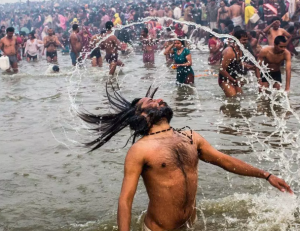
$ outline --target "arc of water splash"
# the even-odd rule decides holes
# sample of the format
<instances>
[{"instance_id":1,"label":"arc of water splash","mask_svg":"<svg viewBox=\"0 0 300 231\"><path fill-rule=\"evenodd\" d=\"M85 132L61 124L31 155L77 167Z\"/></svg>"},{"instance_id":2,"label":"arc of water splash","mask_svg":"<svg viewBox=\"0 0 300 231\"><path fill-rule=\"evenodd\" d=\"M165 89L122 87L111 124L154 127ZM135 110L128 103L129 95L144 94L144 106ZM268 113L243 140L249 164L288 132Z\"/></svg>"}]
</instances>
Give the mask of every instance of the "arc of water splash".
<instances>
[{"instance_id":1,"label":"arc of water splash","mask_svg":"<svg viewBox=\"0 0 300 231\"><path fill-rule=\"evenodd\" d=\"M264 63L260 65L251 54L248 50L246 50L236 37L230 35L218 34L210 29L211 28L204 27L195 23L191 22L185 22L166 17L164 19L179 23L184 23L195 27L196 28L193 32L197 29L201 29L215 35L217 37L225 37L230 38L236 42L244 53L244 55L256 65L267 79L270 79L268 75L264 72L268 69ZM71 82L73 77L77 74L80 76L79 80L75 81L76 85L76 89L71 94L71 88L68 89L69 97L71 104L70 112L74 117L74 112L77 111L78 107L76 104L76 98L78 91L80 87L81 80L81 76L80 72L78 68L84 63L87 58L87 52L85 52L85 58L81 62L76 64L76 68L73 72L69 82ZM158 20L158 17L148 17L144 18L138 22L133 23L123 26L119 28L113 28L113 32L129 27L143 23L147 21L154 20ZM99 46L99 44L109 38L109 37L114 35L114 33L109 34L104 37L98 37L99 40L95 47L92 51ZM159 76L155 76L153 83L154 85L157 81ZM272 107L272 114L276 119L276 114ZM271 97L263 92L262 94L267 97L271 99ZM122 84L119 84L119 90L121 91ZM118 75L116 77L117 84L119 82ZM185 86L195 89L196 88L189 85ZM169 39L165 41L170 41L175 39ZM183 39L188 41L191 39ZM127 77L125 75L124 79ZM122 83L125 81L123 79ZM111 78L108 79L111 81ZM290 105L287 106L290 108ZM287 102L289 104L288 99ZM296 115L295 113L292 114ZM271 88L271 83L270 86Z\"/></svg>"},{"instance_id":2,"label":"arc of water splash","mask_svg":"<svg viewBox=\"0 0 300 231\"><path fill-rule=\"evenodd\" d=\"M270 81L268 82L274 82L272 78L266 73L267 71L266 67L264 64L260 65L256 60L254 56L246 49L244 47L239 41L238 39L231 35L223 34L219 34L211 30L210 28L197 24L193 22L180 21L172 18L166 17L162 17L166 20L170 20L177 23L184 23L188 25L195 26L196 29L193 32L197 29L201 29L214 35L219 38L224 37L229 38L233 40L238 44L240 48L244 53L244 54L248 59L254 63L256 67L258 67L263 76L264 77ZM140 19L140 21L139 22L135 22L118 28L113 28L113 32L116 31L122 30L122 29L136 25L138 25L145 22L153 20L157 20L162 19L159 17L145 17L147 18ZM102 40L100 37L100 40L95 47L97 47L100 43L108 38L113 35L113 33L107 36L105 36ZM182 39L186 41L192 42L190 39ZM271 83L269 87L271 90Z\"/></svg>"}]
</instances>

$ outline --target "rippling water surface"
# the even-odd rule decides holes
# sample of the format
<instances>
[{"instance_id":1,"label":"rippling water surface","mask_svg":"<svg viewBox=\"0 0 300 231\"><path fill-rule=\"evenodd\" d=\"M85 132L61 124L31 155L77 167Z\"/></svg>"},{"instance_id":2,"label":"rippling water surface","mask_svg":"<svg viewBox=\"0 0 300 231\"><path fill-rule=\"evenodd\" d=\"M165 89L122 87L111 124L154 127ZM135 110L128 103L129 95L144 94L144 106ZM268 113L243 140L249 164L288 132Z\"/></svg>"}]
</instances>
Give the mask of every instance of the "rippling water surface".
<instances>
[{"instance_id":1,"label":"rippling water surface","mask_svg":"<svg viewBox=\"0 0 300 231\"><path fill-rule=\"evenodd\" d=\"M15 75L0 74L0 100L1 104L0 119L1 124L0 137L0 230L117 230L116 218L118 198L123 177L123 162L129 146L123 148L130 134L126 129L101 149L92 153L81 147L82 143L94 137L70 109L74 106L94 112L108 111L108 105L105 94L105 84L108 79L108 67L105 62L104 68L91 68L88 63L87 68L76 69L72 68L69 56L59 55L60 74L50 74L45 60L29 64L24 61L20 63L20 73ZM136 97L142 97L151 83L159 87L156 97L162 97L174 110L173 127L190 126L208 140L212 145L225 153L241 159L285 178L292 186L298 196L299 122L298 118L300 95L298 74L300 70L297 60L293 61L291 92L289 96L290 104L295 114L287 112L285 98L276 96L276 100L270 102L262 97L258 97L254 82L245 86L243 96L233 99L226 99L217 82L217 67L211 67L206 64L208 54L198 51L192 51L195 75L203 75L195 80L195 88L175 86L176 71L170 69L164 65L164 56L156 54L156 68L145 68L142 62L142 56L138 52L122 58L126 65L118 77L119 84L123 95L130 100ZM217 167L201 162L199 168L199 184L197 196L198 220L194 230L300 230L295 227L300 223L298 209L300 204L298 198L281 193L272 187L264 180L242 177L228 173ZM147 207L148 199L142 180L140 181L133 205L133 230L140 230L143 215Z\"/></svg>"}]
</instances>

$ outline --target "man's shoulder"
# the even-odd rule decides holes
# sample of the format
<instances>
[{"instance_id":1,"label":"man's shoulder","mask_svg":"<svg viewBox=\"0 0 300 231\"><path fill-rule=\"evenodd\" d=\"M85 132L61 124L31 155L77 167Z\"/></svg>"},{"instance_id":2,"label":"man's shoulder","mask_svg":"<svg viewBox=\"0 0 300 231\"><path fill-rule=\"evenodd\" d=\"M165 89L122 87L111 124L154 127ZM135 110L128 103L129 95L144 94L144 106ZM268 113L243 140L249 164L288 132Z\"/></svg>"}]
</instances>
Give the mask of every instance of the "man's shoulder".
<instances>
[{"instance_id":1,"label":"man's shoulder","mask_svg":"<svg viewBox=\"0 0 300 231\"><path fill-rule=\"evenodd\" d=\"M134 143L129 149L127 153L127 154L132 155L142 155L146 152L145 151L149 150L149 147L151 147L151 141L147 141L146 143L142 137L141 139Z\"/></svg>"},{"instance_id":2,"label":"man's shoulder","mask_svg":"<svg viewBox=\"0 0 300 231\"><path fill-rule=\"evenodd\" d=\"M291 58L291 55L290 50L289 52L286 48L284 52L284 57L287 58Z\"/></svg>"},{"instance_id":3,"label":"man's shoulder","mask_svg":"<svg viewBox=\"0 0 300 231\"><path fill-rule=\"evenodd\" d=\"M263 47L260 52L261 54L265 54L270 51L272 51L270 50L274 47L272 46L265 46L267 47Z\"/></svg>"},{"instance_id":4,"label":"man's shoulder","mask_svg":"<svg viewBox=\"0 0 300 231\"><path fill-rule=\"evenodd\" d=\"M278 30L282 32L286 32L287 34L287 31L283 28L279 28Z\"/></svg>"}]
</instances>

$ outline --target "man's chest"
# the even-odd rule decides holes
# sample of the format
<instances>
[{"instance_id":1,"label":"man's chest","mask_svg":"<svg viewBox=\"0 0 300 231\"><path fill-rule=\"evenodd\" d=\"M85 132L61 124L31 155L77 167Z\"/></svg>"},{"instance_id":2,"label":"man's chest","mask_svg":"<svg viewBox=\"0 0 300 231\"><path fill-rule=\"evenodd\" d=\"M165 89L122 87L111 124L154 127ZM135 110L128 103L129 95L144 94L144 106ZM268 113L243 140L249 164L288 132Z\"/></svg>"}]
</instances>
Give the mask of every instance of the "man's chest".
<instances>
[{"instance_id":1,"label":"man's chest","mask_svg":"<svg viewBox=\"0 0 300 231\"><path fill-rule=\"evenodd\" d=\"M146 168L158 171L163 171L167 170L171 171L175 171L179 169L186 168L197 168L198 162L198 154L197 150L192 146L194 145L189 145L189 147L179 145L175 145L172 147L166 147L160 151L156 151L152 152L147 155L146 164Z\"/></svg>"},{"instance_id":2,"label":"man's chest","mask_svg":"<svg viewBox=\"0 0 300 231\"><path fill-rule=\"evenodd\" d=\"M281 65L281 64L284 59L284 54L275 54L271 52L269 52L266 56L265 60L267 63L272 64Z\"/></svg>"}]
</instances>

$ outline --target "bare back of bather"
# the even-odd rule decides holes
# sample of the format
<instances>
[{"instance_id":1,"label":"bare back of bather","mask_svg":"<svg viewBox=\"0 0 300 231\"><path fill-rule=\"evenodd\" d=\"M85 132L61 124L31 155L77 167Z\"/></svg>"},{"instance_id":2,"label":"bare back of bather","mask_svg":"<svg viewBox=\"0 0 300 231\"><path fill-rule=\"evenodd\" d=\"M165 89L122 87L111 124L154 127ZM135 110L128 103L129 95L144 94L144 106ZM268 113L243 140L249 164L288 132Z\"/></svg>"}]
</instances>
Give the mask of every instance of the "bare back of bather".
<instances>
[{"instance_id":1,"label":"bare back of bather","mask_svg":"<svg viewBox=\"0 0 300 231\"><path fill-rule=\"evenodd\" d=\"M237 4L233 4L233 5L229 7L230 11L231 19L237 17L241 16L242 14L242 10L241 6Z\"/></svg>"},{"instance_id":2,"label":"bare back of bather","mask_svg":"<svg viewBox=\"0 0 300 231\"><path fill-rule=\"evenodd\" d=\"M180 227L189 220L194 220L196 215L195 206L195 200L197 188L198 168L198 157L197 146L194 142L191 145L191 139L175 131L171 130L165 133L152 136L146 136L133 145L132 149L127 156L125 165L133 160L142 158L143 162L140 166L140 169L149 198L150 199L147 212L145 219L145 225L151 230L159 231L162 230L172 230ZM191 135L190 130L184 134ZM139 167L135 165L135 168Z\"/></svg>"}]
</instances>

